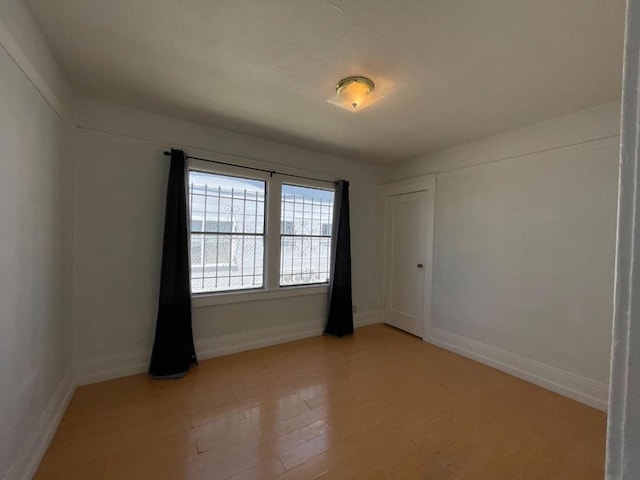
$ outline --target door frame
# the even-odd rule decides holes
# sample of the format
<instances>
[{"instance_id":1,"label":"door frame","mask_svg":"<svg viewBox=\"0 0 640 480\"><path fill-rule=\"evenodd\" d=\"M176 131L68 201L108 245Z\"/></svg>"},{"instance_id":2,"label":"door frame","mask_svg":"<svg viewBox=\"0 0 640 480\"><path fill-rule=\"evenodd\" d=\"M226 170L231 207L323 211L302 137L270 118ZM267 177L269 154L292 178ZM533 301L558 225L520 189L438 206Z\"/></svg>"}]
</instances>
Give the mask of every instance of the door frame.
<instances>
[{"instance_id":1,"label":"door frame","mask_svg":"<svg viewBox=\"0 0 640 480\"><path fill-rule=\"evenodd\" d=\"M431 315L432 293L433 259L435 208L436 175L428 175L405 180L383 184L382 191L384 204L383 245L383 305L382 314L383 320L386 307L389 275L389 267L387 259L387 241L388 209L389 197L399 195L427 191L427 210L424 216L426 224L426 243L424 247L424 297L422 327L422 340L429 342L431 335Z\"/></svg>"},{"instance_id":2,"label":"door frame","mask_svg":"<svg viewBox=\"0 0 640 480\"><path fill-rule=\"evenodd\" d=\"M640 457L637 449L640 438L640 418L634 409L640 398L639 378L640 366L640 277L638 270L640 259L640 236L638 230L640 222L640 125L638 121L640 114L640 0L627 0L624 57L621 132L621 153L619 181L618 214L613 323L613 333L606 454L606 478L613 480L628 480L637 479L640 472Z\"/></svg>"}]
</instances>

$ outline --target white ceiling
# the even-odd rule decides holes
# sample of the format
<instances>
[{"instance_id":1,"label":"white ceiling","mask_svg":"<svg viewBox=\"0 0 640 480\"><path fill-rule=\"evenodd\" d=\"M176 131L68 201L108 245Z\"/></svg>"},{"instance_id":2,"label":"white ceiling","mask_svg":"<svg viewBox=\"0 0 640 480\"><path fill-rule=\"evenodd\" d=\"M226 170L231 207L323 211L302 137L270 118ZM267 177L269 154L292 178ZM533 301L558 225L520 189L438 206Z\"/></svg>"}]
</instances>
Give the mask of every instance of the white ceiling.
<instances>
[{"instance_id":1,"label":"white ceiling","mask_svg":"<svg viewBox=\"0 0 640 480\"><path fill-rule=\"evenodd\" d=\"M78 94L376 164L394 162L620 98L624 13L625 0L96 0L25 0ZM356 74L370 76L385 99L356 115L326 103L340 78Z\"/></svg>"}]
</instances>

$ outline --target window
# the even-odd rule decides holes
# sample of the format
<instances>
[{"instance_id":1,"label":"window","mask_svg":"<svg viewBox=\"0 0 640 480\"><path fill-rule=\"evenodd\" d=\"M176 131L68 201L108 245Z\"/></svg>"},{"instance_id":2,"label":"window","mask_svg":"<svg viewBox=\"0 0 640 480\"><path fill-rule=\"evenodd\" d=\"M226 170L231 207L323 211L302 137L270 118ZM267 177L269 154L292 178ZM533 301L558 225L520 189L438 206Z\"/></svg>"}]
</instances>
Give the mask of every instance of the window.
<instances>
[{"instance_id":1,"label":"window","mask_svg":"<svg viewBox=\"0 0 640 480\"><path fill-rule=\"evenodd\" d=\"M306 284L325 283L329 281L334 191L283 184L281 195L280 286L302 285Z\"/></svg>"},{"instance_id":2,"label":"window","mask_svg":"<svg viewBox=\"0 0 640 480\"><path fill-rule=\"evenodd\" d=\"M265 181L192 171L189 175L189 199L191 222L191 280L193 293L215 292L264 287Z\"/></svg>"},{"instance_id":3,"label":"window","mask_svg":"<svg viewBox=\"0 0 640 480\"><path fill-rule=\"evenodd\" d=\"M329 282L334 196L332 185L306 179L303 185L288 184L268 173L251 172L244 177L245 171L223 166L222 172L208 172L206 166L195 161L189 173L190 245L191 284L193 294L217 293L250 290L273 292L285 287L325 284ZM209 297L208 301L231 301L231 297ZM297 294L283 289L277 295Z\"/></svg>"}]
</instances>

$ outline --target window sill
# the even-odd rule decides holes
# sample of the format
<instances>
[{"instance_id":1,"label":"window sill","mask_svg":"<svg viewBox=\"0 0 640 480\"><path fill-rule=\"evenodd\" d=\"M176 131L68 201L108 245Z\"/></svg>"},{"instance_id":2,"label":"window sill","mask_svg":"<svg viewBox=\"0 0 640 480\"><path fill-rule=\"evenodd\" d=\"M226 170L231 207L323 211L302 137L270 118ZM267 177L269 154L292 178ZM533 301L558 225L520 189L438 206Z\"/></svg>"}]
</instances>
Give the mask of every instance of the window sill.
<instances>
[{"instance_id":1,"label":"window sill","mask_svg":"<svg viewBox=\"0 0 640 480\"><path fill-rule=\"evenodd\" d=\"M203 294L196 294L192 295L192 308L201 308L211 306L259 301L301 296L327 294L329 290L328 284L314 285L283 287L276 290L269 290L259 289L247 291L227 292Z\"/></svg>"}]
</instances>

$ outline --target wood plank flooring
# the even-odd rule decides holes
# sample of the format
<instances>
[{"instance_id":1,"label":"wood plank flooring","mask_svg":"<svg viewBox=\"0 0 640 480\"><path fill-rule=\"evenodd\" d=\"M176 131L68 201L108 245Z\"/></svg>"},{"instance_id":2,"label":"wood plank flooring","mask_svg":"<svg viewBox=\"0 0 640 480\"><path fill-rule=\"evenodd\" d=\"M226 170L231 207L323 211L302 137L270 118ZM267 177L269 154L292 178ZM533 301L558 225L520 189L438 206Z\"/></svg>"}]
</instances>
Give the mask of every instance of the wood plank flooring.
<instances>
[{"instance_id":1,"label":"wood plank flooring","mask_svg":"<svg viewBox=\"0 0 640 480\"><path fill-rule=\"evenodd\" d=\"M320 337L204 361L181 380L157 381L138 375L78 388L37 473L35 479L238 480L258 479L297 480L315 479L528 480L562 479L601 480L603 475L606 414L439 348L387 326L377 325L358 329L353 338Z\"/></svg>"}]
</instances>

